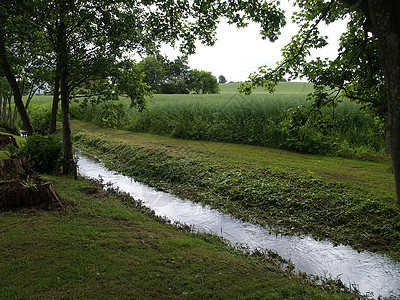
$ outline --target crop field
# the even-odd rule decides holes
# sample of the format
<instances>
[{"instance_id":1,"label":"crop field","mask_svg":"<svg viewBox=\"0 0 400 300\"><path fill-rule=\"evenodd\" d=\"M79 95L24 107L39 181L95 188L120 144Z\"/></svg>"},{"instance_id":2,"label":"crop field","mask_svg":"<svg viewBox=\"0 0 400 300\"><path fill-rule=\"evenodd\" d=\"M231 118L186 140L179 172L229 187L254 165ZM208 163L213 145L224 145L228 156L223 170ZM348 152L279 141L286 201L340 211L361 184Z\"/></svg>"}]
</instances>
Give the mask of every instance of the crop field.
<instances>
[{"instance_id":1,"label":"crop field","mask_svg":"<svg viewBox=\"0 0 400 300\"><path fill-rule=\"evenodd\" d=\"M259 145L292 150L304 153L335 155L352 158L379 160L388 160L389 155L382 130L375 124L374 119L362 113L360 105L346 101L340 103L338 107L324 110L323 115L335 115L329 132L321 132L306 124L294 133L281 123L287 118L287 110L303 105L308 106L307 95L314 89L310 83L281 83L274 94L269 94L259 87L249 96L237 93L237 84L233 83L220 85L221 89L220 94L198 94L176 95L157 94L148 99L147 108L141 112L129 107L129 99L121 98L120 102L124 105L124 116L118 116L113 127L123 128L136 132L144 132L186 139L224 142ZM92 106L82 109L78 103L72 103L71 108L71 116L76 119L93 122L99 125L111 126L104 123L103 116L113 114L112 108L101 105ZM50 111L50 96L37 96L32 105ZM35 109L31 109L34 115Z\"/></svg>"}]
</instances>

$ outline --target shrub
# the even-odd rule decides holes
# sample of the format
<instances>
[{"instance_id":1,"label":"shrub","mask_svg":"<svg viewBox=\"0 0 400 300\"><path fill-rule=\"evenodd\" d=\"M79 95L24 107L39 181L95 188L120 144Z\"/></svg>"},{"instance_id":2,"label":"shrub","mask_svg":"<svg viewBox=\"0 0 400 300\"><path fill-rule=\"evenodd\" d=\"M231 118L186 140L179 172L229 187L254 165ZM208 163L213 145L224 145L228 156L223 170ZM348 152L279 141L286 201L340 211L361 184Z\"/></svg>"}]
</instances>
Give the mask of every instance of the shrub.
<instances>
[{"instance_id":1,"label":"shrub","mask_svg":"<svg viewBox=\"0 0 400 300\"><path fill-rule=\"evenodd\" d=\"M115 129L123 124L125 120L126 116L124 105L121 103L107 102L104 106L103 110L101 114L101 119L104 126L111 127Z\"/></svg>"},{"instance_id":2,"label":"shrub","mask_svg":"<svg viewBox=\"0 0 400 300\"><path fill-rule=\"evenodd\" d=\"M29 116L32 124L35 131L36 132L42 135L44 135L48 133L48 131L50 123L51 110L51 106L50 106L46 104L41 104L43 105L33 105L29 111Z\"/></svg>"},{"instance_id":3,"label":"shrub","mask_svg":"<svg viewBox=\"0 0 400 300\"><path fill-rule=\"evenodd\" d=\"M71 119L76 119L87 122L94 122L99 125L101 125L101 110L98 105L86 104L80 103L72 103L70 107L70 113Z\"/></svg>"},{"instance_id":4,"label":"shrub","mask_svg":"<svg viewBox=\"0 0 400 300\"><path fill-rule=\"evenodd\" d=\"M40 173L50 173L59 171L63 155L63 147L61 139L55 135L43 136L38 134L34 134L34 135L27 138L25 143L21 149L8 149L13 150L14 154L21 156L25 156L30 164L33 170Z\"/></svg>"}]
</instances>

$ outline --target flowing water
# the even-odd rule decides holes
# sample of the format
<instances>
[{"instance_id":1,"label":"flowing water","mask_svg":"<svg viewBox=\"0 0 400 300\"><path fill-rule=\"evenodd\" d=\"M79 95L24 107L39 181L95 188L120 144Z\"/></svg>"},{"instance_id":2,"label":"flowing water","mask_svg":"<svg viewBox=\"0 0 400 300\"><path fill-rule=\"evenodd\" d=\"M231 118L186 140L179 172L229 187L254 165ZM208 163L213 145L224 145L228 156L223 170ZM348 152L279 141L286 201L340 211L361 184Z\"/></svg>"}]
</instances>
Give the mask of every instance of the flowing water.
<instances>
[{"instance_id":1,"label":"flowing water","mask_svg":"<svg viewBox=\"0 0 400 300\"><path fill-rule=\"evenodd\" d=\"M211 232L220 235L234 243L242 244L251 249L268 249L276 252L282 257L293 262L297 270L313 275L330 277L334 279L339 279L348 286L354 284L362 294L369 294L375 298L379 296L392 299L400 299L400 264L380 255L367 252L358 252L347 246L333 246L330 242L317 241L307 236L284 236L269 233L268 229L235 219L203 205L180 199L170 194L156 190L131 178L106 169L102 163L95 159L78 152L78 169L80 174L87 177L97 179L101 178L105 183L111 182L113 187L117 187L122 191L129 193L134 198L140 200L147 206L154 210L157 215L164 216L170 220L191 225L201 232Z\"/></svg>"}]
</instances>

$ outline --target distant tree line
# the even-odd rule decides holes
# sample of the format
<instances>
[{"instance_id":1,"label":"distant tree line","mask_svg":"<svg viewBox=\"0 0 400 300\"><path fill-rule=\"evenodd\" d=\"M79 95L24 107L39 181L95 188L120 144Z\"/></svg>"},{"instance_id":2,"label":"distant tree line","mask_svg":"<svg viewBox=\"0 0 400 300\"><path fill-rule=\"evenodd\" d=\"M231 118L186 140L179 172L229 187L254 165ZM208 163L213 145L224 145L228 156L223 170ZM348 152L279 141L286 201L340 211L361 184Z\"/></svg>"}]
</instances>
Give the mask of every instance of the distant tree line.
<instances>
[{"instance_id":1,"label":"distant tree line","mask_svg":"<svg viewBox=\"0 0 400 300\"><path fill-rule=\"evenodd\" d=\"M172 61L160 55L150 55L145 58L138 64L139 68L144 74L143 82L150 86L155 93L162 94L186 94L190 93L203 94L214 94L219 92L218 79L209 72L203 70L191 69L188 65L187 59L183 57L178 57Z\"/></svg>"}]
</instances>

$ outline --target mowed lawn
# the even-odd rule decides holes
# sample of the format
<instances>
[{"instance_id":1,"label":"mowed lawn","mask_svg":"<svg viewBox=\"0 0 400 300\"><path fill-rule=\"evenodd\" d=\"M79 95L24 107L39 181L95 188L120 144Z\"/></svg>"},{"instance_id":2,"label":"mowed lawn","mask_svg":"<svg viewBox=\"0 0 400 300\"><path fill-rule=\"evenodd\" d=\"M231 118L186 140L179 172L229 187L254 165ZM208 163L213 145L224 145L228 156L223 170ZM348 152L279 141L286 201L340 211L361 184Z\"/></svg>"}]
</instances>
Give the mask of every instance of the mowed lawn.
<instances>
[{"instance_id":1,"label":"mowed lawn","mask_svg":"<svg viewBox=\"0 0 400 300\"><path fill-rule=\"evenodd\" d=\"M251 257L234 250L214 236L188 233L187 228L179 229L168 224L162 219L154 217L153 213L128 196L110 192L107 197L83 194L78 189L84 187L99 187L97 183L82 179L76 181L66 176L43 176L48 180L54 182L55 187L62 197L64 208L60 211L45 211L32 208L25 208L0 211L0 299L52 299L56 298L109 299L282 299L335 299L356 298L345 294L326 291L307 283L298 277L282 271L277 262L267 257ZM7 154L1 153L1 158L6 158Z\"/></svg>"}]
</instances>

